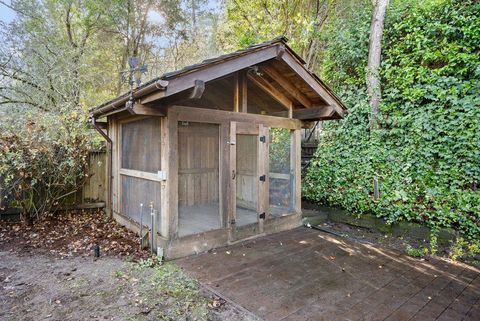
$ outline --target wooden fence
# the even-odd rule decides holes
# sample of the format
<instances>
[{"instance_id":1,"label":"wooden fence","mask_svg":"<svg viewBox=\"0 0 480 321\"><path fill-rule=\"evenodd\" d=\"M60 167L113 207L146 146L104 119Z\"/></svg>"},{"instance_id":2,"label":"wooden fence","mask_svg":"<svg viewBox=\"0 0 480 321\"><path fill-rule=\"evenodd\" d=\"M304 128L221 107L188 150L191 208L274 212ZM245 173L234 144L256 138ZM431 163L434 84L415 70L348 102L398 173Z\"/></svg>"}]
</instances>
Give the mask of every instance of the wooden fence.
<instances>
[{"instance_id":1,"label":"wooden fence","mask_svg":"<svg viewBox=\"0 0 480 321\"><path fill-rule=\"evenodd\" d=\"M106 188L107 156L106 152L102 151L92 151L89 156L89 174L88 178L83 186L76 196L76 201L77 207L83 208L104 207L106 199Z\"/></svg>"},{"instance_id":2,"label":"wooden fence","mask_svg":"<svg viewBox=\"0 0 480 321\"><path fill-rule=\"evenodd\" d=\"M73 199L68 199L66 204L76 204L73 206L66 205L67 208L76 208L80 209L93 208L102 208L105 206L106 196L106 183L107 155L105 151L92 151L89 156L89 168L88 177L82 188L75 194ZM8 208L7 205L10 201L2 188L3 186L3 181L1 176L0 179L0 216L13 215L18 215L21 211L17 208Z\"/></svg>"}]
</instances>

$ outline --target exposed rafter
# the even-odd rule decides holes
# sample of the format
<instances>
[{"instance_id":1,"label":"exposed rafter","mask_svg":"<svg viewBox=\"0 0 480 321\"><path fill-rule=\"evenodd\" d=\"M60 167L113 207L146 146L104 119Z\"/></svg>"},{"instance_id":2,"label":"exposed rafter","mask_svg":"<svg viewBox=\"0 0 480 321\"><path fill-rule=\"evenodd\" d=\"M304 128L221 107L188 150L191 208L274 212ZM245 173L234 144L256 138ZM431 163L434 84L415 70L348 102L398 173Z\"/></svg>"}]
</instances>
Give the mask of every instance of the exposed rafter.
<instances>
[{"instance_id":1,"label":"exposed rafter","mask_svg":"<svg viewBox=\"0 0 480 321\"><path fill-rule=\"evenodd\" d=\"M301 120L309 121L310 120L319 120L328 119L334 116L335 115L335 111L333 107L331 106L326 106L322 107L319 107L302 109L298 109L293 111L293 118Z\"/></svg>"},{"instance_id":2,"label":"exposed rafter","mask_svg":"<svg viewBox=\"0 0 480 321\"><path fill-rule=\"evenodd\" d=\"M158 108L151 107L147 106L137 103L135 103L132 109L133 110L128 110L133 114L138 115L157 116L165 116L165 113L163 112Z\"/></svg>"},{"instance_id":3,"label":"exposed rafter","mask_svg":"<svg viewBox=\"0 0 480 321\"><path fill-rule=\"evenodd\" d=\"M299 102L305 107L309 108L313 107L312 102L294 85L284 76L273 67L271 66L263 66L260 70L269 76L269 77L273 79L285 90L290 94Z\"/></svg>"},{"instance_id":4,"label":"exposed rafter","mask_svg":"<svg viewBox=\"0 0 480 321\"><path fill-rule=\"evenodd\" d=\"M276 100L285 108L290 111L293 107L293 104L291 100L286 96L278 90L270 83L263 78L259 76L253 72L249 72L248 74L247 72L248 77L254 84L260 88L265 92L271 96Z\"/></svg>"},{"instance_id":5,"label":"exposed rafter","mask_svg":"<svg viewBox=\"0 0 480 321\"><path fill-rule=\"evenodd\" d=\"M158 91L150 94L140 100L141 104L147 104L158 100L165 97L166 95L165 91Z\"/></svg>"},{"instance_id":6,"label":"exposed rafter","mask_svg":"<svg viewBox=\"0 0 480 321\"><path fill-rule=\"evenodd\" d=\"M344 116L345 112L339 105L337 102L322 84L309 73L302 64L301 64L291 55L283 55L281 58L287 65L301 77L302 77L309 87L322 97L327 103L333 107L340 117Z\"/></svg>"},{"instance_id":7,"label":"exposed rafter","mask_svg":"<svg viewBox=\"0 0 480 321\"><path fill-rule=\"evenodd\" d=\"M201 80L195 80L195 84L189 97L191 99L197 99L201 98L205 90L205 82Z\"/></svg>"}]
</instances>

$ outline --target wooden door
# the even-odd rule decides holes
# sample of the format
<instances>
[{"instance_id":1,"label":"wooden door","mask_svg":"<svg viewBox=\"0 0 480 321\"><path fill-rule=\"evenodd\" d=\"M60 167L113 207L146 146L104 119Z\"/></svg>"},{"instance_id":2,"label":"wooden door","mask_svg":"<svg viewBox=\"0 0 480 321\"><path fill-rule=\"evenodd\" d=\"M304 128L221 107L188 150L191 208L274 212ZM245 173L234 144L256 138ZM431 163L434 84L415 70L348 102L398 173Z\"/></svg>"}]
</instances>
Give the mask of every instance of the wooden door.
<instances>
[{"instance_id":1,"label":"wooden door","mask_svg":"<svg viewBox=\"0 0 480 321\"><path fill-rule=\"evenodd\" d=\"M231 122L230 131L230 139L229 143L231 147L230 151L231 185L230 195L232 212L230 220L232 232L231 237L232 241L243 239L263 232L263 221L265 217L265 203L264 186L267 182L265 169L266 157L265 159L266 138L260 134L263 132L263 126L258 124L245 123L241 122Z\"/></svg>"}]
</instances>

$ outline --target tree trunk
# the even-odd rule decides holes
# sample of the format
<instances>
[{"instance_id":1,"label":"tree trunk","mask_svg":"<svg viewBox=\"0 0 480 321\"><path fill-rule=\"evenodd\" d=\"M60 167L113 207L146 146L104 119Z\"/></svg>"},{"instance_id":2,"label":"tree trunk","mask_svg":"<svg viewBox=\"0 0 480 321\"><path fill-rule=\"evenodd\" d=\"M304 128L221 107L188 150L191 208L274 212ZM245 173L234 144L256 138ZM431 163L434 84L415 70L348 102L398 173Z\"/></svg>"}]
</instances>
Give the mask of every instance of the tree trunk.
<instances>
[{"instance_id":1,"label":"tree trunk","mask_svg":"<svg viewBox=\"0 0 480 321\"><path fill-rule=\"evenodd\" d=\"M384 28L384 19L389 0L374 0L374 9L372 17L369 45L369 51L367 69L366 78L367 76L367 87L369 96L372 115L372 120L371 124L374 128L379 111L379 106L381 99L381 89L379 71L381 60L381 44Z\"/></svg>"}]
</instances>

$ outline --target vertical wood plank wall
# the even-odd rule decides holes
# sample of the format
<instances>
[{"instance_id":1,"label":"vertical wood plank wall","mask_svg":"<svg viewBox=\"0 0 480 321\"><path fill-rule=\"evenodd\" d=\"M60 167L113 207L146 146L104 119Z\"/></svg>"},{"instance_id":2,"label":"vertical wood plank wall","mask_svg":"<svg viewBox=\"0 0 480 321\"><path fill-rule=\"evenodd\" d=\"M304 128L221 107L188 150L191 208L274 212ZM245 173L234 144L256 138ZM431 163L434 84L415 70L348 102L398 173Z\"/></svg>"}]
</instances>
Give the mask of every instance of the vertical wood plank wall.
<instances>
[{"instance_id":1,"label":"vertical wood plank wall","mask_svg":"<svg viewBox=\"0 0 480 321\"><path fill-rule=\"evenodd\" d=\"M178 179L179 193L178 198L179 206L192 206L213 203L218 203L219 199L219 126L215 124L208 124L188 122L178 124Z\"/></svg>"}]
</instances>

